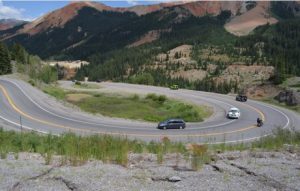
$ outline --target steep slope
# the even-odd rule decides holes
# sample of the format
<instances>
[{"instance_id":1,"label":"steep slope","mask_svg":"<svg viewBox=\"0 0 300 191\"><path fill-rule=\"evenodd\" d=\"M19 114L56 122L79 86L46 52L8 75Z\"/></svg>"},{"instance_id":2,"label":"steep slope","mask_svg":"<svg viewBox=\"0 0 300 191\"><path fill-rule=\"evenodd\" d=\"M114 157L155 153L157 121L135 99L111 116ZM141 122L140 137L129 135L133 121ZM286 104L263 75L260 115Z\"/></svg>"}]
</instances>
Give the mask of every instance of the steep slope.
<instances>
[{"instance_id":1,"label":"steep slope","mask_svg":"<svg viewBox=\"0 0 300 191\"><path fill-rule=\"evenodd\" d=\"M13 19L0 19L0 31L1 31L13 28L13 27L26 23L26 21L19 20Z\"/></svg>"},{"instance_id":2,"label":"steep slope","mask_svg":"<svg viewBox=\"0 0 300 191\"><path fill-rule=\"evenodd\" d=\"M110 7L100 3L90 2L74 2L62 8L49 13L24 26L25 27L17 32L20 33L26 33L32 35L42 32L46 31L47 29L52 28L58 27L63 28L65 24L71 20L76 16L78 15L79 10L80 10L85 7L90 7L100 11L109 11L114 10Z\"/></svg>"},{"instance_id":3,"label":"steep slope","mask_svg":"<svg viewBox=\"0 0 300 191\"><path fill-rule=\"evenodd\" d=\"M37 54L44 58L60 54L69 56L63 59L82 58L86 58L90 55L98 51L107 51L132 45L140 45L151 42L158 39L165 33L170 33L176 25L183 22L190 17L197 16L199 17L207 14L218 15L223 9L229 9L228 3L223 3L197 2L181 4L182 3L170 3L148 6L138 6L125 9L114 8L106 6L102 4L91 2L76 2L47 14L40 18L19 28L2 33L1 38L8 43L18 42L25 46L31 53ZM153 34L150 39L144 40L141 38L149 36L149 34ZM211 9L217 5L217 9ZM143 13L151 12L147 14Z\"/></svg>"},{"instance_id":4,"label":"steep slope","mask_svg":"<svg viewBox=\"0 0 300 191\"><path fill-rule=\"evenodd\" d=\"M167 35L173 36L174 40L179 38L183 43L188 38L198 35L196 29L199 24L194 18L222 16L227 19L230 17L230 21L224 26L228 31L236 35L245 35L249 33L258 26L268 23L277 23L276 19L269 14L271 7L271 2L237 1L207 1L164 3L146 6L135 6L127 8L118 8L110 7L100 3L86 2L73 2L62 8L51 12L30 23L13 28L4 31L0 31L0 39L10 44L17 42L22 44L32 53L37 54L45 59L54 56L60 59L87 58L97 52L107 52L117 49L127 47L134 47L153 42L165 37ZM284 4L278 4L276 10L281 11L282 6L287 12L292 8L296 12L295 3ZM220 32L218 27L207 32L217 35L216 31ZM182 31L180 27L186 27L185 33L190 35L180 34L177 31Z\"/></svg>"},{"instance_id":5,"label":"steep slope","mask_svg":"<svg viewBox=\"0 0 300 191\"><path fill-rule=\"evenodd\" d=\"M238 36L242 36L247 35L257 27L263 25L268 24L266 23L272 24L276 23L278 20L272 17L272 16L269 12L269 11L271 4L270 2L259 1L255 7L241 15L235 17L228 22L225 26L226 30Z\"/></svg>"}]
</instances>

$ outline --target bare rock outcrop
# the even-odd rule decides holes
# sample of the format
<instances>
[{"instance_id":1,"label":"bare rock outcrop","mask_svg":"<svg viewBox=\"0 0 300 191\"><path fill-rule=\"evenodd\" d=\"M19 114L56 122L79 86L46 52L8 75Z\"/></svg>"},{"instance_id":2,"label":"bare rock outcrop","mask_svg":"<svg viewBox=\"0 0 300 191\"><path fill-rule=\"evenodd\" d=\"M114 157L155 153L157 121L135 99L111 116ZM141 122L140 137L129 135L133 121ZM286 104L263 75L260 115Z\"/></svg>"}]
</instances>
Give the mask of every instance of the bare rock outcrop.
<instances>
[{"instance_id":1,"label":"bare rock outcrop","mask_svg":"<svg viewBox=\"0 0 300 191\"><path fill-rule=\"evenodd\" d=\"M300 93L296 92L292 90L284 90L286 91L281 91L274 99L280 102L281 103L283 102L290 106L294 106L299 104L300 102Z\"/></svg>"}]
</instances>

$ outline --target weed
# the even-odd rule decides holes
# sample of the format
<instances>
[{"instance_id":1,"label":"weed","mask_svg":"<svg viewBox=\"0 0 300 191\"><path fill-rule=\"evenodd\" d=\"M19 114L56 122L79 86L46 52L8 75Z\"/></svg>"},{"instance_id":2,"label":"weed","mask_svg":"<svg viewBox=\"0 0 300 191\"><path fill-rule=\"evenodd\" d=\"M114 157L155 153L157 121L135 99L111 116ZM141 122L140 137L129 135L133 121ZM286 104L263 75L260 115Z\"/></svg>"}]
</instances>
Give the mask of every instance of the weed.
<instances>
[{"instance_id":1,"label":"weed","mask_svg":"<svg viewBox=\"0 0 300 191\"><path fill-rule=\"evenodd\" d=\"M205 164L210 162L211 158L208 153L207 151L208 149L206 145L199 145L193 144L192 147L192 158L191 165L193 170L198 170Z\"/></svg>"},{"instance_id":2,"label":"weed","mask_svg":"<svg viewBox=\"0 0 300 191\"><path fill-rule=\"evenodd\" d=\"M270 150L278 150L284 148L285 144L292 145L300 145L300 132L287 130L288 129L276 129L272 136L268 136L261 139L250 144L228 145L223 144L209 147L206 145L192 145L188 149L182 142L173 142L167 137L162 138L161 142L155 142L153 141L148 143L134 140L129 140L125 137L116 137L104 135L78 136L72 133L66 133L59 136L49 135L45 136L30 132L19 133L11 131L5 131L0 128L0 156L2 159L6 158L8 152L12 152L16 153L21 152L32 152L39 153L45 157L46 164L50 164L53 155L60 155L62 164L80 165L85 163L88 159L95 159L127 166L128 160L128 152L141 153L146 152L156 154L158 163L162 163L166 153L176 153L191 157L191 165L194 170L199 170L204 164L209 163L212 159L212 152L221 148L225 151L228 150L239 150L250 149L254 150L256 148Z\"/></svg>"}]
</instances>

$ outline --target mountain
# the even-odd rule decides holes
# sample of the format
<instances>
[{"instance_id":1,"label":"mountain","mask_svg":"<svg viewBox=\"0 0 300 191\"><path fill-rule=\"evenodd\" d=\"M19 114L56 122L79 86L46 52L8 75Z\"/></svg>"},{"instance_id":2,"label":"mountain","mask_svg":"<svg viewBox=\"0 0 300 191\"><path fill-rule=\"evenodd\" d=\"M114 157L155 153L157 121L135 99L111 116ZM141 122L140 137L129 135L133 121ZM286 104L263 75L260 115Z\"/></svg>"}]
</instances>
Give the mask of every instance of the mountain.
<instances>
[{"instance_id":1,"label":"mountain","mask_svg":"<svg viewBox=\"0 0 300 191\"><path fill-rule=\"evenodd\" d=\"M135 46L149 43L158 39L166 33L170 33L175 26L193 17L199 18L207 15L216 16L220 14L224 11L230 11L231 20L226 27L226 29L236 35L235 29L245 24L235 21L240 20L235 17L244 17L252 24L246 33L248 33L257 26L265 24L269 21L255 22L251 21L252 15L247 16L250 8L256 9L256 5L250 2L234 1L210 1L163 3L154 5L142 6L135 6L127 8L118 8L110 7L100 3L86 2L73 2L62 8L51 12L29 23L4 31L0 32L0 39L10 44L16 42L21 44L33 54L37 54L44 58L60 55L62 52L70 58L84 58L96 52L96 49L108 51L112 49ZM86 49L85 53L79 56L75 55L71 52L82 47ZM258 18L268 9L266 8L256 14ZM271 18L272 23L276 23L276 19ZM268 7L269 3L263 4Z\"/></svg>"},{"instance_id":2,"label":"mountain","mask_svg":"<svg viewBox=\"0 0 300 191\"><path fill-rule=\"evenodd\" d=\"M0 19L0 31L6 30L25 23L27 22L25 21L13 19Z\"/></svg>"},{"instance_id":3,"label":"mountain","mask_svg":"<svg viewBox=\"0 0 300 191\"><path fill-rule=\"evenodd\" d=\"M31 54L36 54L44 59L65 60L87 59L91 64L77 71L77 79L87 76L92 80L99 79L106 79L136 82L145 82L149 76L156 85L178 84L182 87L190 87L210 91L228 92L233 87L237 89L236 84L269 80L275 73L277 82L282 80L286 74L300 74L299 41L300 20L299 16L300 6L299 2L227 1L199 1L197 2L185 2L167 3L145 6L135 6L127 8L116 8L93 2L79 2L71 3L61 9L55 10L33 21L0 32L0 39L9 45L16 43L22 44Z\"/></svg>"}]
</instances>

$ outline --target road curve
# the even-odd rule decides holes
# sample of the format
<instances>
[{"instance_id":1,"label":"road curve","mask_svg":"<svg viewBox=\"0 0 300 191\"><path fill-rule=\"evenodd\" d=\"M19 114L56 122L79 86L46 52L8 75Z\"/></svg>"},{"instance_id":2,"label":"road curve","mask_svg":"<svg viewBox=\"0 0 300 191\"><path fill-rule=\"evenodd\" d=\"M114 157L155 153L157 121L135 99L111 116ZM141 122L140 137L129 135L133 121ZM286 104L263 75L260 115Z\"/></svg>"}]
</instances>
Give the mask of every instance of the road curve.
<instances>
[{"instance_id":1,"label":"road curve","mask_svg":"<svg viewBox=\"0 0 300 191\"><path fill-rule=\"evenodd\" d=\"M267 135L271 134L273 129L278 127L285 128L299 128L295 125L300 123L300 116L291 111L266 104L250 100L246 103L236 102L232 96L189 90L171 90L167 88L149 86L118 83L101 83L101 87L98 91L108 91L114 93L139 93L143 94L152 93L162 94L196 104L205 104L211 106L214 111L213 116L200 123L188 123L186 130L167 130L165 131L156 129L157 124L137 121L106 117L84 113L71 106L67 106L28 84L22 81L4 77L0 77L0 124L4 127L17 130L24 129L36 131L43 133L59 134L70 131L81 135L96 134L108 134L136 139L141 139L146 141L159 140L165 136L175 141L210 143L231 143L251 141ZM230 120L225 117L227 109L234 106L241 110L241 118L237 120ZM263 118L265 122L263 127L259 128L255 125L257 116ZM61 85L66 88L71 88L71 82L61 81Z\"/></svg>"}]
</instances>

